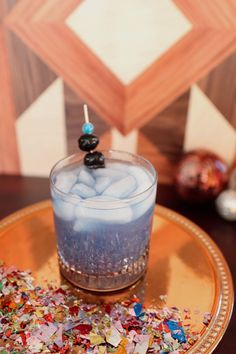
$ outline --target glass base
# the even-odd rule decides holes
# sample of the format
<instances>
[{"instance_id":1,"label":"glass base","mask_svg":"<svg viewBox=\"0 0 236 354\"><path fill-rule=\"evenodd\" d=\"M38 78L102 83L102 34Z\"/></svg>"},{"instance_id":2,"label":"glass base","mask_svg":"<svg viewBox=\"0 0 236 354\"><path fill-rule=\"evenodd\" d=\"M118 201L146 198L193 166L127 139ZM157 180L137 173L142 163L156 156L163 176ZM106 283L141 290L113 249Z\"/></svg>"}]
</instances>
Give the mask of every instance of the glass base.
<instances>
[{"instance_id":1,"label":"glass base","mask_svg":"<svg viewBox=\"0 0 236 354\"><path fill-rule=\"evenodd\" d=\"M118 272L110 273L106 275L94 274L86 274L71 267L66 263L58 253L60 270L62 274L65 278L76 286L86 290L98 292L107 292L120 290L130 286L139 280L144 274L146 272L148 256L148 250L138 260L133 263L132 267L122 269Z\"/></svg>"}]
</instances>

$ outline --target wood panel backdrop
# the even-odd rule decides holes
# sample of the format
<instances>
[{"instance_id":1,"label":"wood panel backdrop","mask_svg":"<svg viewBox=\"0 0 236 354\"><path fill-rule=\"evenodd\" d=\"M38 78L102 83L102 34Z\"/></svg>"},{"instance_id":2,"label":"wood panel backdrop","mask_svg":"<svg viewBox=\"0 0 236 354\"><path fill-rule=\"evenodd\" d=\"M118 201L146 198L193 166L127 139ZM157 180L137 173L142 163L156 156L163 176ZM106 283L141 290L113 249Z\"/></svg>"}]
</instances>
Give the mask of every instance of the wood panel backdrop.
<instances>
[{"instance_id":1,"label":"wood panel backdrop","mask_svg":"<svg viewBox=\"0 0 236 354\"><path fill-rule=\"evenodd\" d=\"M235 158L236 144L236 0L67 0L0 0L0 173L15 173L46 176L54 162L66 155L77 151L76 140L80 133L83 102L88 103L92 120L96 127L96 132L101 138L101 146L138 152L151 160L157 168L161 183L171 183L175 164L183 152L195 148L209 148L223 157L230 165Z\"/></svg>"}]
</instances>

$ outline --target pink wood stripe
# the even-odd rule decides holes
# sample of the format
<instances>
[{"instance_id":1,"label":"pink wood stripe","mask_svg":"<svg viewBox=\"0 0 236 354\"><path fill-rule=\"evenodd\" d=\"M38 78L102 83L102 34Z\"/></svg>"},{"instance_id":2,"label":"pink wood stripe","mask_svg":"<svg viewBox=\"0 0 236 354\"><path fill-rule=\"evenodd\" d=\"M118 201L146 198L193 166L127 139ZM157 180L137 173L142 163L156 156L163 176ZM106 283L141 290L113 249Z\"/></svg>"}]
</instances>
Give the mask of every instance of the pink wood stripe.
<instances>
[{"instance_id":1,"label":"pink wood stripe","mask_svg":"<svg viewBox=\"0 0 236 354\"><path fill-rule=\"evenodd\" d=\"M25 24L27 27L27 24L32 23L42 22L46 24L58 22L64 22L65 18L83 1L81 0L32 0L21 0L14 6L14 10L10 13L10 17L12 22L18 22L20 18Z\"/></svg>"},{"instance_id":2,"label":"pink wood stripe","mask_svg":"<svg viewBox=\"0 0 236 354\"><path fill-rule=\"evenodd\" d=\"M77 6L79 6L82 1L83 0L68 0L64 1L60 0L43 0L42 5L37 11L34 15L34 21L41 21L49 23L53 23L56 21L61 21L63 22L73 11Z\"/></svg>"},{"instance_id":3,"label":"pink wood stripe","mask_svg":"<svg viewBox=\"0 0 236 354\"><path fill-rule=\"evenodd\" d=\"M4 29L2 25L0 25L0 86L1 90L0 99L0 173L18 174L20 171L19 159L17 149L16 135L15 128L15 119L14 104L11 89L10 73L9 62L7 54L7 50Z\"/></svg>"},{"instance_id":4,"label":"pink wood stripe","mask_svg":"<svg viewBox=\"0 0 236 354\"><path fill-rule=\"evenodd\" d=\"M236 10L236 4L235 0L225 0L227 1L217 0L173 0L176 4L186 16L192 22L195 27L202 27L216 29L231 29L236 28L235 16Z\"/></svg>"}]
</instances>

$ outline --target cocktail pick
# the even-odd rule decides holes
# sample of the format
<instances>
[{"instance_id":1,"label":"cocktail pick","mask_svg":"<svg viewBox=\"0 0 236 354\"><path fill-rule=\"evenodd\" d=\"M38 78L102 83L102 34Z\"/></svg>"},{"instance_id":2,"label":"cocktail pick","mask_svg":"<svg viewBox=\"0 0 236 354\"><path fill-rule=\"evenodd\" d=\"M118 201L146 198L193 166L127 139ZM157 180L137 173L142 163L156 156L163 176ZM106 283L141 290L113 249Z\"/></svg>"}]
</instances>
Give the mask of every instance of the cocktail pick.
<instances>
[{"instance_id":1,"label":"cocktail pick","mask_svg":"<svg viewBox=\"0 0 236 354\"><path fill-rule=\"evenodd\" d=\"M82 130L84 134L92 134L94 131L94 127L92 123L90 123L89 119L88 108L86 104L84 104L83 107L84 112L84 116L85 122L82 127Z\"/></svg>"},{"instance_id":2,"label":"cocktail pick","mask_svg":"<svg viewBox=\"0 0 236 354\"><path fill-rule=\"evenodd\" d=\"M105 166L105 160L104 156L101 152L97 151L93 151L97 146L99 143L99 138L95 135L91 134L94 132L94 126L89 120L88 108L86 104L85 103L83 107L84 109L84 116L85 122L82 127L82 132L84 133L78 140L78 142L79 148L83 151L89 152L85 155L84 159L84 163L87 167L91 169L104 168Z\"/></svg>"}]
</instances>

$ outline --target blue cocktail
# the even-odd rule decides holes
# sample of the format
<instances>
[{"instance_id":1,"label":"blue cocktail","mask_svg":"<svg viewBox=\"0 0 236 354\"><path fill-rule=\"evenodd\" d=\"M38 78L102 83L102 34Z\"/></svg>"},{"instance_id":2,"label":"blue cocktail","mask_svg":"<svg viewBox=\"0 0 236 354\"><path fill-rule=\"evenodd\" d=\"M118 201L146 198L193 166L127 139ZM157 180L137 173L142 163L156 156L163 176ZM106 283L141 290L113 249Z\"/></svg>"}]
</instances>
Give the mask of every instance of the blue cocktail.
<instances>
[{"instance_id":1,"label":"blue cocktail","mask_svg":"<svg viewBox=\"0 0 236 354\"><path fill-rule=\"evenodd\" d=\"M121 289L133 283L143 275L146 269L148 256L149 244L156 193L156 172L152 165L146 160L139 156L111 150L103 153L105 157L106 167L92 170L83 165L83 154L77 154L60 161L53 169L51 173L51 187L58 244L58 251L60 267L62 274L73 283L83 288L98 291L107 291Z\"/></svg>"}]
</instances>

